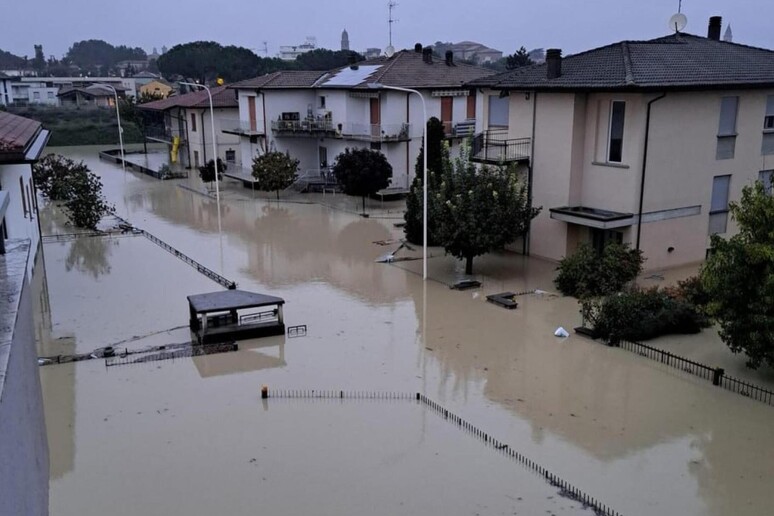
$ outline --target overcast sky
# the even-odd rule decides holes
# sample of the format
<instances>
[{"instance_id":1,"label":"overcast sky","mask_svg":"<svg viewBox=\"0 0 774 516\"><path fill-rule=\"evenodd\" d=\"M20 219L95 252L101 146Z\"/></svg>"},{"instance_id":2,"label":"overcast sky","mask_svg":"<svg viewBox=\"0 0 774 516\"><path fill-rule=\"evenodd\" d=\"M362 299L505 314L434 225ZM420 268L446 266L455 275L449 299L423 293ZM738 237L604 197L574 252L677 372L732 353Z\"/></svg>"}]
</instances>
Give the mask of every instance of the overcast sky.
<instances>
[{"instance_id":1,"label":"overcast sky","mask_svg":"<svg viewBox=\"0 0 774 516\"><path fill-rule=\"evenodd\" d=\"M140 46L146 50L197 40L210 40L247 47L262 55L263 41L267 42L270 55L276 55L279 46L301 44L307 36L315 36L319 47L339 49L341 29L347 29L353 51L373 47L384 48L388 43L388 0L139 0L117 1L93 0L46 0L36 3L33 10L25 1L2 1L3 30L0 34L0 48L21 55L34 56L33 44L42 43L46 54L61 57L75 40L102 39L116 45ZM393 44L396 48L410 48L416 42L473 40L508 53L523 45L529 49L558 47L568 54L625 39L647 39L668 34L667 20L679 8L677 0L400 0L394 11ZM683 0L682 10L689 20L686 32L705 36L709 15L723 15L723 31L730 22L736 42L774 49L774 31L772 25L774 0Z\"/></svg>"}]
</instances>

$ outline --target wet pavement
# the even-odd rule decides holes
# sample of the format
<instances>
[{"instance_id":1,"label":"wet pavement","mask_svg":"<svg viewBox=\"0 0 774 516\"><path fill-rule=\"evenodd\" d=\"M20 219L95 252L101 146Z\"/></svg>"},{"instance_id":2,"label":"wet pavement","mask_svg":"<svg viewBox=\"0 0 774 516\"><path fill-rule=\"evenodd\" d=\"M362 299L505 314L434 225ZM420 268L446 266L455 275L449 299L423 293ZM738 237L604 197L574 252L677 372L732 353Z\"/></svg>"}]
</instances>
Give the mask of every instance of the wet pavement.
<instances>
[{"instance_id":1,"label":"wet pavement","mask_svg":"<svg viewBox=\"0 0 774 516\"><path fill-rule=\"evenodd\" d=\"M295 339L281 337L243 342L239 352L107 369L100 361L41 368L51 455L51 514L253 514L257 511L290 514L573 514L580 510L535 475L499 457L414 404L274 400L261 404L259 386L422 392L623 514L766 515L774 501L770 487L774 472L774 410L660 364L574 336L561 340L552 335L558 325L570 329L580 323L576 301L551 294L554 264L506 253L477 259L473 268L483 288L460 293L447 286L461 275L461 265L433 248L428 283L420 281L421 260L378 264L374 260L399 246L374 244L399 239L400 204L372 201L368 220L357 216L360 201L340 195L291 196L278 204L235 183L223 183L220 235L215 202L196 178L162 182L98 160L95 148L68 148L68 156L86 160L103 178L106 194L119 214L246 289L284 297L286 324L307 324L308 336ZM185 295L221 288L141 237L125 237L44 244L48 278L35 278L44 310L37 326L42 336L41 354L82 351L123 340L129 347L187 339L187 320ZM485 302L485 294L537 289L548 293L520 295L518 310L507 311ZM418 248L397 255L418 257ZM43 232L62 229L50 222Z\"/></svg>"}]
</instances>

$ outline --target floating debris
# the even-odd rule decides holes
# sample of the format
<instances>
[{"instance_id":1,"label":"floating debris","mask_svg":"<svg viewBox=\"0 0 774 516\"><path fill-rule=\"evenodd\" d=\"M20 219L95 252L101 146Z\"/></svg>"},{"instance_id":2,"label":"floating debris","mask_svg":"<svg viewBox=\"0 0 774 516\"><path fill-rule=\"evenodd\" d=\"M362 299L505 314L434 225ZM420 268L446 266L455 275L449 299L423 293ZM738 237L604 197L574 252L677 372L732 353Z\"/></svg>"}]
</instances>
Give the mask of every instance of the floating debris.
<instances>
[{"instance_id":1,"label":"floating debris","mask_svg":"<svg viewBox=\"0 0 774 516\"><path fill-rule=\"evenodd\" d=\"M487 301L507 309L515 309L518 307L518 303L515 301L516 293L510 292L504 292L487 296Z\"/></svg>"},{"instance_id":2,"label":"floating debris","mask_svg":"<svg viewBox=\"0 0 774 516\"><path fill-rule=\"evenodd\" d=\"M466 290L475 288L479 288L482 283L476 280L472 280L466 279L467 280L462 280L450 285L450 288L456 290Z\"/></svg>"}]
</instances>

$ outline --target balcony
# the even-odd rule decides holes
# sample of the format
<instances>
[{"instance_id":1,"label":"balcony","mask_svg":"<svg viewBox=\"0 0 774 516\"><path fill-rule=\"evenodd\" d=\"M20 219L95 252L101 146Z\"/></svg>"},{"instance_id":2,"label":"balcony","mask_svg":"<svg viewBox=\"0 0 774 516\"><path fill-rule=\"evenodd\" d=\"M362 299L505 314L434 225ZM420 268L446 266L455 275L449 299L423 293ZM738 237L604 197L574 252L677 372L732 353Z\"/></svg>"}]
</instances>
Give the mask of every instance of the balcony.
<instances>
[{"instance_id":1,"label":"balcony","mask_svg":"<svg viewBox=\"0 0 774 516\"><path fill-rule=\"evenodd\" d=\"M376 124L354 123L345 123L341 129L341 136L347 139L372 142L405 142L410 140L410 124L405 123L393 124Z\"/></svg>"},{"instance_id":2,"label":"balcony","mask_svg":"<svg viewBox=\"0 0 774 516\"><path fill-rule=\"evenodd\" d=\"M180 138L179 145L185 145L186 141L185 135L177 134L171 127L155 126L149 126L144 128L144 135L146 140L170 144L173 144L174 137L179 136Z\"/></svg>"},{"instance_id":3,"label":"balcony","mask_svg":"<svg viewBox=\"0 0 774 516\"><path fill-rule=\"evenodd\" d=\"M475 129L475 119L468 119L464 121L455 123L451 121L446 121L442 122L446 138L456 138L463 139L474 135Z\"/></svg>"},{"instance_id":4,"label":"balcony","mask_svg":"<svg viewBox=\"0 0 774 516\"><path fill-rule=\"evenodd\" d=\"M264 135L264 124L263 120L256 120L226 119L221 121L221 132L241 136L252 137Z\"/></svg>"},{"instance_id":5,"label":"balcony","mask_svg":"<svg viewBox=\"0 0 774 516\"><path fill-rule=\"evenodd\" d=\"M332 121L324 119L306 119L297 121L287 120L280 120L272 121L271 126L272 131L278 136L297 137L336 137L341 135Z\"/></svg>"},{"instance_id":6,"label":"balcony","mask_svg":"<svg viewBox=\"0 0 774 516\"><path fill-rule=\"evenodd\" d=\"M523 162L528 162L530 159L531 147L531 138L527 138L507 139L507 131L486 131L475 136L472 143L470 160L476 162L490 164L499 164Z\"/></svg>"}]
</instances>

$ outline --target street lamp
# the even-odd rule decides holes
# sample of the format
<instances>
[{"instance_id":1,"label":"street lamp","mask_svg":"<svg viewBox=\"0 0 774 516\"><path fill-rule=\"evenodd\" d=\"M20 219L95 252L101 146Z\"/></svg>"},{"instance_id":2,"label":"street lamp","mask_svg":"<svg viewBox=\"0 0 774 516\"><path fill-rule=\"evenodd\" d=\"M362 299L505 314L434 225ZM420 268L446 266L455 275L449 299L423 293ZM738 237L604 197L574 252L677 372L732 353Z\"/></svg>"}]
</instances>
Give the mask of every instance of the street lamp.
<instances>
[{"instance_id":1,"label":"street lamp","mask_svg":"<svg viewBox=\"0 0 774 516\"><path fill-rule=\"evenodd\" d=\"M125 155L123 143L121 122L119 106L119 100L118 96L117 91L112 85L108 84L103 84L105 86L113 91L115 100L115 106L117 118L119 139L121 158L122 168L125 176L126 169L125 166Z\"/></svg>"},{"instance_id":2,"label":"street lamp","mask_svg":"<svg viewBox=\"0 0 774 516\"><path fill-rule=\"evenodd\" d=\"M428 231L428 180L427 157L428 153L427 144L427 116L426 105L424 97L420 92L414 89L386 85L379 83L369 83L368 87L374 89L384 89L416 94L421 99L423 114L423 154L423 281L427 279L427 253Z\"/></svg>"},{"instance_id":3,"label":"street lamp","mask_svg":"<svg viewBox=\"0 0 774 516\"><path fill-rule=\"evenodd\" d=\"M196 83L181 82L181 84L189 86L202 88L207 92L209 101L211 125L213 157L216 191L216 198L217 216L220 251L220 261L221 273L224 273L224 267L221 218L218 169L218 165L217 161L218 157L214 119L214 113L213 100L210 88L205 85ZM218 79L218 83L222 84L222 79Z\"/></svg>"}]
</instances>

